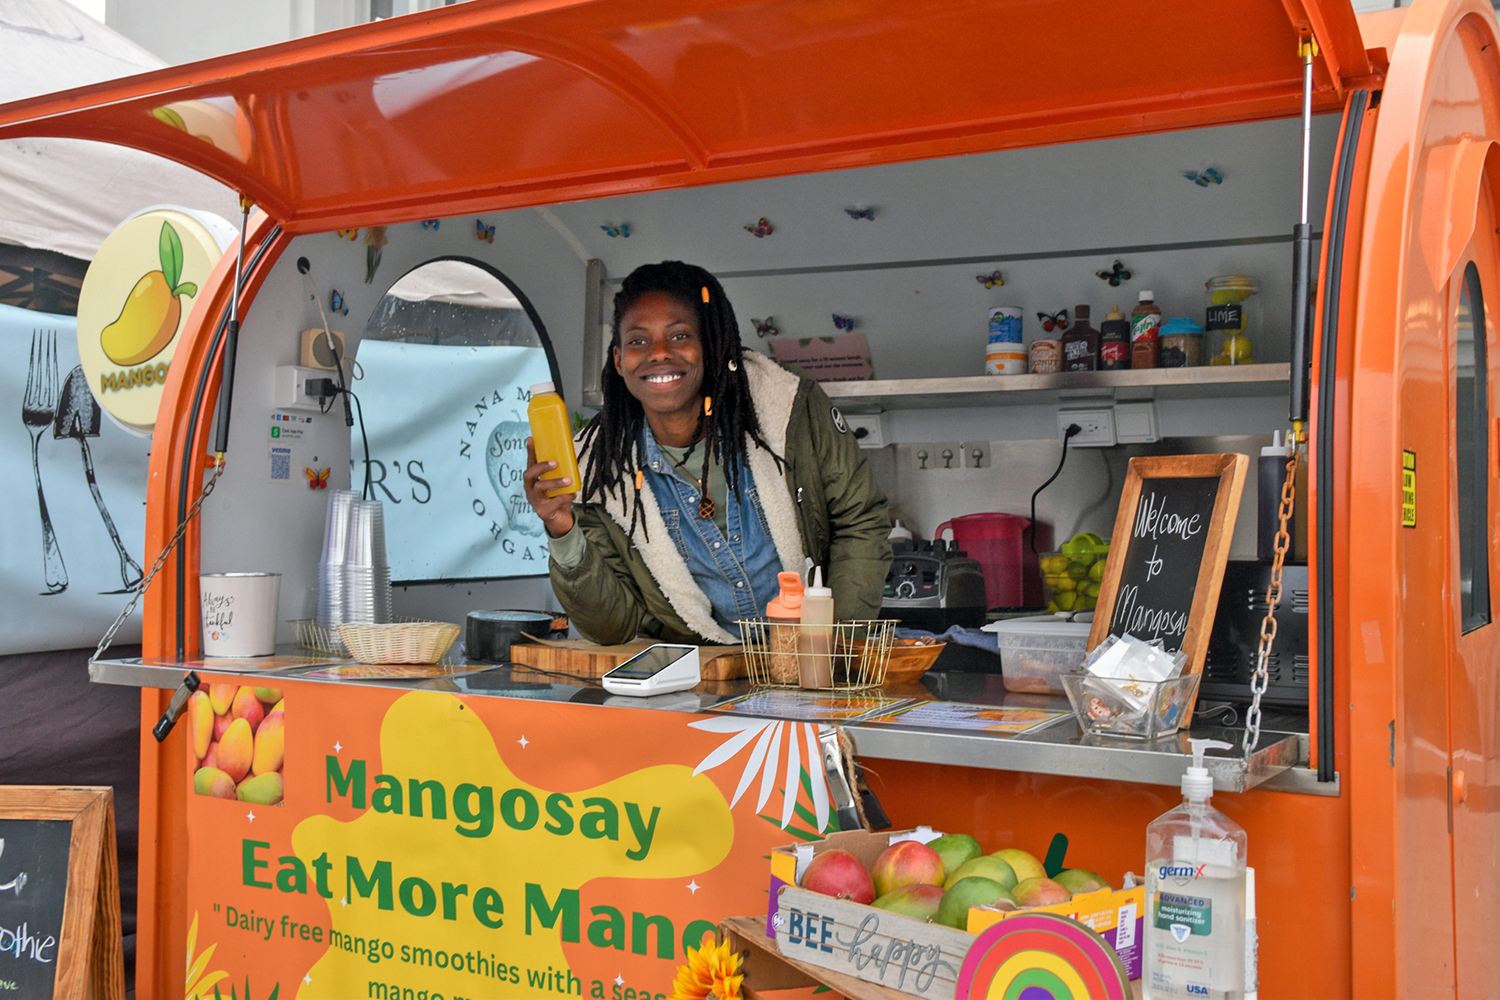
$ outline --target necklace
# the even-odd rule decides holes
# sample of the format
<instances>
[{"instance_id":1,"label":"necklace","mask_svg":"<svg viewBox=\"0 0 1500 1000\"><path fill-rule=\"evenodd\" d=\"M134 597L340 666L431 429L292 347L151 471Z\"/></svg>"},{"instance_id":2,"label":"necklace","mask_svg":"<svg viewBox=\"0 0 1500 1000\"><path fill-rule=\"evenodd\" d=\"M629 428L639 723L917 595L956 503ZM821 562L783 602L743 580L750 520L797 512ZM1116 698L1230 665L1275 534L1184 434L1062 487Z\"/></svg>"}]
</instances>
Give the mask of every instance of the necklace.
<instances>
[{"instance_id":1,"label":"necklace","mask_svg":"<svg viewBox=\"0 0 1500 1000\"><path fill-rule=\"evenodd\" d=\"M698 488L700 493L700 500L698 508L699 518L707 520L713 518L716 510L716 506L708 491L707 478L700 480L688 473L685 467L685 463L692 453L691 446L681 459L673 459L674 466L690 478Z\"/></svg>"}]
</instances>

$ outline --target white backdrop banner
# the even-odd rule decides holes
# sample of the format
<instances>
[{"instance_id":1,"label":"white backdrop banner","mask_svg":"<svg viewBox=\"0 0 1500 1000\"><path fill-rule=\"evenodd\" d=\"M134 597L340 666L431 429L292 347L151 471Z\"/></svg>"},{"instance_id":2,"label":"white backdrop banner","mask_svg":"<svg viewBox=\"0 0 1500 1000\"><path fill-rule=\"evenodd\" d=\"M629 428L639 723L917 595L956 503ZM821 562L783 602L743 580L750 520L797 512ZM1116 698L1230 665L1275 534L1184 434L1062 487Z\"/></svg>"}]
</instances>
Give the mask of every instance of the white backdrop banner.
<instances>
[{"instance_id":1,"label":"white backdrop banner","mask_svg":"<svg viewBox=\"0 0 1500 1000\"><path fill-rule=\"evenodd\" d=\"M98 406L79 365L75 318L0 305L0 345L10 362L0 366L0 410L9 429L0 429L0 502L5 512L0 534L0 654L93 646L128 600L126 589L141 580L145 491L150 440L121 430ZM117 636L119 643L140 640L139 611Z\"/></svg>"},{"instance_id":2,"label":"white backdrop banner","mask_svg":"<svg viewBox=\"0 0 1500 1000\"><path fill-rule=\"evenodd\" d=\"M365 340L356 355L365 375L354 387L362 403L370 447L374 498L384 502L388 557L393 581L537 576L548 572L548 551L543 526L525 499L522 475L526 466L527 408L530 385L552 379L545 351L537 347L424 345ZM351 486L358 490L364 482L363 454L357 424L351 440Z\"/></svg>"}]
</instances>

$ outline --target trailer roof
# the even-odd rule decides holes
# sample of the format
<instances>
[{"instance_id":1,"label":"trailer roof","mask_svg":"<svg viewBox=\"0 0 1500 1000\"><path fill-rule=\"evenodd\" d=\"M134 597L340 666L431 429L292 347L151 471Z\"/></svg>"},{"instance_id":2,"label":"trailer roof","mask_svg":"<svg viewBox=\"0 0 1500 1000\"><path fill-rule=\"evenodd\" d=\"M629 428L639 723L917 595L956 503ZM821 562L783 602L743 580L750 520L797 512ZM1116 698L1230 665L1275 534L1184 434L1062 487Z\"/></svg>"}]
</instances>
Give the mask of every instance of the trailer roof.
<instances>
[{"instance_id":1,"label":"trailer roof","mask_svg":"<svg viewBox=\"0 0 1500 1000\"><path fill-rule=\"evenodd\" d=\"M1238 0L1231 4L1078 0L475 0L453 6L0 106L0 138L45 135L101 140L143 149L196 168L245 194L290 230L307 231L560 202L643 191L1292 115L1300 111L1299 37L1317 37L1314 110L1338 109L1347 89L1384 70L1366 54L1349 0Z\"/></svg>"}]
</instances>

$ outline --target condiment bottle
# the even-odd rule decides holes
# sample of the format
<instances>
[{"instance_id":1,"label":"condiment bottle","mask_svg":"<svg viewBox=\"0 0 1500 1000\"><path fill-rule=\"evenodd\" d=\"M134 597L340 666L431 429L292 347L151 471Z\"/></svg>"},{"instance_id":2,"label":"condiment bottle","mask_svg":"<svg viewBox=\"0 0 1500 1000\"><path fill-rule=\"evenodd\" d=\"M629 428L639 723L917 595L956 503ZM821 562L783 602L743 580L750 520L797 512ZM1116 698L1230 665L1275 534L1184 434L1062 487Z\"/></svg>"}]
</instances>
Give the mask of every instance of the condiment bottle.
<instances>
[{"instance_id":1,"label":"condiment bottle","mask_svg":"<svg viewBox=\"0 0 1500 1000\"><path fill-rule=\"evenodd\" d=\"M1095 371L1098 366L1100 339L1099 332L1089 325L1090 306L1081 304L1074 308L1074 325L1062 336L1062 370L1067 371Z\"/></svg>"},{"instance_id":2,"label":"condiment bottle","mask_svg":"<svg viewBox=\"0 0 1500 1000\"><path fill-rule=\"evenodd\" d=\"M771 682L775 684L800 684L799 652L804 585L800 573L784 571L778 574L780 592L767 606L767 654Z\"/></svg>"},{"instance_id":3,"label":"condiment bottle","mask_svg":"<svg viewBox=\"0 0 1500 1000\"><path fill-rule=\"evenodd\" d=\"M1116 305L1101 324L1100 329L1099 358L1099 370L1123 370L1131 368L1130 349L1130 323Z\"/></svg>"},{"instance_id":4,"label":"condiment bottle","mask_svg":"<svg viewBox=\"0 0 1500 1000\"><path fill-rule=\"evenodd\" d=\"M1193 760L1182 779L1183 802L1147 826L1145 925L1145 951L1142 972L1143 996L1149 1000L1202 997L1217 1000L1240 1000L1247 992L1247 835L1243 828L1207 803L1213 792L1213 780L1202 761L1205 748L1233 748L1222 741L1190 739Z\"/></svg>"},{"instance_id":5,"label":"condiment bottle","mask_svg":"<svg viewBox=\"0 0 1500 1000\"><path fill-rule=\"evenodd\" d=\"M1131 320L1131 369L1154 368L1159 366L1159 342L1158 329L1162 320L1161 310L1154 304L1154 291L1142 290L1139 294L1139 303L1132 313Z\"/></svg>"},{"instance_id":6,"label":"condiment bottle","mask_svg":"<svg viewBox=\"0 0 1500 1000\"><path fill-rule=\"evenodd\" d=\"M547 491L546 496L550 497L579 492L581 482L566 404L550 381L532 385L528 415L537 462L556 461L558 467L541 477L541 481L568 478L570 485Z\"/></svg>"},{"instance_id":7,"label":"condiment bottle","mask_svg":"<svg viewBox=\"0 0 1500 1000\"><path fill-rule=\"evenodd\" d=\"M799 677L801 687L809 689L827 689L832 687L832 646L834 611L832 589L824 586L820 566L814 569L813 583L804 590L801 605L801 632L799 640Z\"/></svg>"}]
</instances>

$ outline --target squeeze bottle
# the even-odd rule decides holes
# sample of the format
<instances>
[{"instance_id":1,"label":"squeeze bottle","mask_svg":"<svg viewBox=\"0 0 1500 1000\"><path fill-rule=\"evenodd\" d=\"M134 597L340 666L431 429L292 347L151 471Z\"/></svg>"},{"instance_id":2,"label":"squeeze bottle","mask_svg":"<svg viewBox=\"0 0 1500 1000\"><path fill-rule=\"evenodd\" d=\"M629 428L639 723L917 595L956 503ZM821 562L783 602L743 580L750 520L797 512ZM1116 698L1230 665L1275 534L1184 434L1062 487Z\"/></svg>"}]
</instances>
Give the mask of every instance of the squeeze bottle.
<instances>
[{"instance_id":1,"label":"squeeze bottle","mask_svg":"<svg viewBox=\"0 0 1500 1000\"><path fill-rule=\"evenodd\" d=\"M767 652L771 681L775 684L800 684L799 653L804 585L800 573L784 571L778 574L780 593L766 606L767 630Z\"/></svg>"},{"instance_id":2,"label":"squeeze bottle","mask_svg":"<svg viewBox=\"0 0 1500 1000\"><path fill-rule=\"evenodd\" d=\"M580 491L581 482L566 404L551 382L532 384L528 415L537 462L556 461L557 468L541 477L541 481L565 478L572 480L569 486L546 491L546 497L551 497Z\"/></svg>"},{"instance_id":3,"label":"squeeze bottle","mask_svg":"<svg viewBox=\"0 0 1500 1000\"><path fill-rule=\"evenodd\" d=\"M804 590L801 606L801 625L799 641L799 671L800 687L810 689L827 689L832 687L832 640L834 613L832 589L824 586L820 566L814 570L813 584Z\"/></svg>"},{"instance_id":4,"label":"squeeze bottle","mask_svg":"<svg viewBox=\"0 0 1500 1000\"><path fill-rule=\"evenodd\" d=\"M1207 803L1213 792L1212 778L1202 762L1206 748L1233 748L1223 741L1190 739L1193 761L1182 778L1183 803L1154 820L1147 828L1145 942L1142 984L1145 999L1208 998L1212 1000L1244 1000L1247 988L1246 831Z\"/></svg>"}]
</instances>

